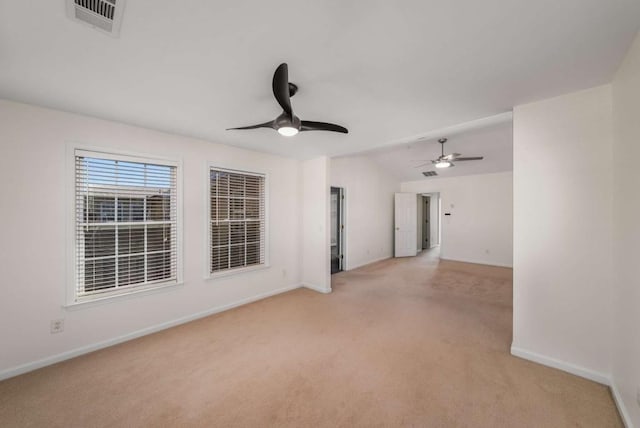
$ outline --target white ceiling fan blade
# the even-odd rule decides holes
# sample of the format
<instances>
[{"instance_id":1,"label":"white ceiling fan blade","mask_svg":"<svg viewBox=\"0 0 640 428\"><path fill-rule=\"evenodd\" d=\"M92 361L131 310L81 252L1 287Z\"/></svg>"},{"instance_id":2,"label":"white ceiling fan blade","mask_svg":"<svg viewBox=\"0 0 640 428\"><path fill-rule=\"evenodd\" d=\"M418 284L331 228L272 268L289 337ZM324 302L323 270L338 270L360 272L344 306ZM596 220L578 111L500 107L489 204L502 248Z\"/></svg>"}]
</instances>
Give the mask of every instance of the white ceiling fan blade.
<instances>
[{"instance_id":1,"label":"white ceiling fan blade","mask_svg":"<svg viewBox=\"0 0 640 428\"><path fill-rule=\"evenodd\" d=\"M451 160L458 158L458 157L462 155L458 153L453 153L446 155L442 157L442 159Z\"/></svg>"}]
</instances>

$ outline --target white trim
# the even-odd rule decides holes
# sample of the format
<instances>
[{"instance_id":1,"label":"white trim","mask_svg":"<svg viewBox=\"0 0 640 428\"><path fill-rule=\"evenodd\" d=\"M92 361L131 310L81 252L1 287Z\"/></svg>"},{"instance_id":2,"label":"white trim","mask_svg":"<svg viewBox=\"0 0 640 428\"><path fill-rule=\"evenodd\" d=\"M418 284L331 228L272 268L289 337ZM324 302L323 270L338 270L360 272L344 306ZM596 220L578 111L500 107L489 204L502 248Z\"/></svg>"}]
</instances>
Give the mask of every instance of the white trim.
<instances>
[{"instance_id":1,"label":"white trim","mask_svg":"<svg viewBox=\"0 0 640 428\"><path fill-rule=\"evenodd\" d=\"M585 368L563 361L517 347L512 344L511 349L511 354L514 356L540 364L567 372L608 386L611 384L610 378L608 375Z\"/></svg>"},{"instance_id":2,"label":"white trim","mask_svg":"<svg viewBox=\"0 0 640 428\"><path fill-rule=\"evenodd\" d=\"M620 414L622 420L626 428L634 428L633 423L623 400L616 386L614 381L612 380L609 385L610 387L612 396Z\"/></svg>"},{"instance_id":3,"label":"white trim","mask_svg":"<svg viewBox=\"0 0 640 428\"><path fill-rule=\"evenodd\" d=\"M93 158L97 157L108 160L129 162L136 163L152 163L158 165L178 167L180 162L178 159L171 159L163 157L157 157L150 155L133 154L128 152L124 152L116 150L106 150L102 149L90 150L77 146L74 149L74 156L88 157Z\"/></svg>"},{"instance_id":4,"label":"white trim","mask_svg":"<svg viewBox=\"0 0 640 428\"><path fill-rule=\"evenodd\" d=\"M177 283L180 284L184 282L184 186L184 171L182 158L179 158L176 168L176 175L177 201L176 199L177 209L176 229L177 237Z\"/></svg>"},{"instance_id":5,"label":"white trim","mask_svg":"<svg viewBox=\"0 0 640 428\"><path fill-rule=\"evenodd\" d=\"M270 218L269 213L270 210L269 205L270 185L269 172L249 171L240 168L224 166L220 166L219 162L205 161L205 176L203 190L204 204L205 208L204 225L204 230L207 231L207 236L204 240L204 248L203 279L208 280L214 280L218 278L226 277L258 270L270 268L270 237L269 222ZM260 177L264 178L264 225L265 229L264 233L265 263L258 265L254 265L242 268L231 269L216 273L211 273L211 229L210 176L211 169Z\"/></svg>"},{"instance_id":6,"label":"white trim","mask_svg":"<svg viewBox=\"0 0 640 428\"><path fill-rule=\"evenodd\" d=\"M203 201L205 210L203 228L207 236L202 240L203 244L203 249L202 247L204 258L203 257L202 269L203 279L209 279L211 275L210 271L211 265L211 212L210 191L211 187L210 180L210 161L205 160L203 169L204 173L203 182Z\"/></svg>"},{"instance_id":7,"label":"white trim","mask_svg":"<svg viewBox=\"0 0 640 428\"><path fill-rule=\"evenodd\" d=\"M484 265L491 266L509 268L513 268L513 264L507 264L492 262L476 260L469 259L451 258L440 257L440 260L467 263Z\"/></svg>"},{"instance_id":8,"label":"white trim","mask_svg":"<svg viewBox=\"0 0 640 428\"><path fill-rule=\"evenodd\" d=\"M615 383L609 375L588 369L563 361L520 348L512 344L511 349L511 355L546 366L554 368L605 385L609 387L615 404L626 428L635 428L628 411Z\"/></svg>"},{"instance_id":9,"label":"white trim","mask_svg":"<svg viewBox=\"0 0 640 428\"><path fill-rule=\"evenodd\" d=\"M78 146L68 143L65 148L65 163L66 183L65 187L66 195L65 223L66 227L65 233L66 243L66 264L65 279L64 283L65 293L63 302L67 305L75 302L77 288L75 275L76 265L76 248L75 233L76 229L75 192L76 181L75 160L75 151Z\"/></svg>"},{"instance_id":10,"label":"white trim","mask_svg":"<svg viewBox=\"0 0 640 428\"><path fill-rule=\"evenodd\" d=\"M169 157L109 148L90 146L77 142L69 141L65 145L66 193L66 208L65 212L66 220L66 253L67 259L65 277L65 295L63 307L68 308L78 305L82 305L86 307L88 303L102 304L122 296L126 296L182 284L183 280L183 232L183 158L177 155ZM164 165L176 168L176 233L177 237L176 248L177 265L176 280L170 283L156 286L141 286L139 290L111 294L91 299L77 300L76 267L76 197L75 193L76 179L76 155L92 157L96 156L106 159L148 163Z\"/></svg>"},{"instance_id":11,"label":"white trim","mask_svg":"<svg viewBox=\"0 0 640 428\"><path fill-rule=\"evenodd\" d=\"M93 298L68 303L62 306L66 311L72 311L124 300L143 295L153 294L162 291L168 291L176 287L184 286L184 282L178 282L172 281L169 283L152 284L147 286L137 287L133 288L130 292L100 296L100 294Z\"/></svg>"},{"instance_id":12,"label":"white trim","mask_svg":"<svg viewBox=\"0 0 640 428\"><path fill-rule=\"evenodd\" d=\"M206 310L152 326L110 339L84 346L68 351L7 369L0 372L0 380L6 379L66 360L91 352L121 343L192 321L240 306L293 290L301 287L301 284L294 284L246 298L232 303L211 308Z\"/></svg>"},{"instance_id":13,"label":"white trim","mask_svg":"<svg viewBox=\"0 0 640 428\"><path fill-rule=\"evenodd\" d=\"M327 294L331 293L333 289L329 288L328 289L309 283L302 283L301 286L320 293Z\"/></svg>"},{"instance_id":14,"label":"white trim","mask_svg":"<svg viewBox=\"0 0 640 428\"><path fill-rule=\"evenodd\" d=\"M213 280L221 278L249 273L254 271L258 271L268 269L272 266L265 264L260 264L258 265L253 265L240 268L235 268L208 274L203 278L206 280Z\"/></svg>"},{"instance_id":15,"label":"white trim","mask_svg":"<svg viewBox=\"0 0 640 428\"><path fill-rule=\"evenodd\" d=\"M393 257L391 256L384 256L373 260L364 262L356 265L348 269L349 271L357 269L366 266L385 260L390 259Z\"/></svg>"},{"instance_id":16,"label":"white trim","mask_svg":"<svg viewBox=\"0 0 640 428\"><path fill-rule=\"evenodd\" d=\"M328 291L320 291L324 293L331 293L331 235L331 191L330 178L331 174L330 170L331 162L329 158L325 156L323 158L325 162L325 174L326 179L325 184L325 207L324 230L325 266L324 282Z\"/></svg>"},{"instance_id":17,"label":"white trim","mask_svg":"<svg viewBox=\"0 0 640 428\"><path fill-rule=\"evenodd\" d=\"M182 163L182 157L178 152L174 155L160 155L134 151L117 148L107 148L100 146L92 146L79 141L67 141L67 149L72 149L71 153L75 153L76 150L95 153L99 153L107 155L115 155L129 157L139 159L134 161L140 162L146 160L159 161L167 163L177 162Z\"/></svg>"},{"instance_id":18,"label":"white trim","mask_svg":"<svg viewBox=\"0 0 640 428\"><path fill-rule=\"evenodd\" d=\"M341 186L330 185L330 194L333 187L339 190L339 201L341 218L340 219L340 224L344 226L344 229L338 231L341 236L342 256L341 271L345 271L349 270L348 266L347 233L347 209L346 188ZM329 227L330 235L329 242L331 242L331 217L329 217ZM331 212L331 199L329 202L329 212ZM331 253L329 257L331 258Z\"/></svg>"}]
</instances>

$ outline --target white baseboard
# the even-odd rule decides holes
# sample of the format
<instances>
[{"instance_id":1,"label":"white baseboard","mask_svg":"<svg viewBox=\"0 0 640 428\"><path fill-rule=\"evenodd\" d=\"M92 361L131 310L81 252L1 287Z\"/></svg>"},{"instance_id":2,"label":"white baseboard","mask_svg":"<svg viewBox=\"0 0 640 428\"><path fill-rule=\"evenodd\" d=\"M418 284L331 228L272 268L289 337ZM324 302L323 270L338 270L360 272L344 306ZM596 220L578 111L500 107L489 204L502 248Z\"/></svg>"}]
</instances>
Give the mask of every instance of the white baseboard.
<instances>
[{"instance_id":1,"label":"white baseboard","mask_svg":"<svg viewBox=\"0 0 640 428\"><path fill-rule=\"evenodd\" d=\"M581 367L562 361L520 348L512 345L511 348L511 354L517 357L522 358L540 364L561 370L605 385L610 388L614 401L624 423L627 428L635 428L628 411L614 382L609 375L605 374Z\"/></svg>"},{"instance_id":2,"label":"white baseboard","mask_svg":"<svg viewBox=\"0 0 640 428\"><path fill-rule=\"evenodd\" d=\"M307 288L311 290L325 294L328 294L332 292L332 288L326 288L322 287L309 283L302 283L301 285L302 287Z\"/></svg>"},{"instance_id":3,"label":"white baseboard","mask_svg":"<svg viewBox=\"0 0 640 428\"><path fill-rule=\"evenodd\" d=\"M348 267L348 271L356 269L375 263L392 258L392 256L385 256L378 258L368 261L351 266Z\"/></svg>"},{"instance_id":4,"label":"white baseboard","mask_svg":"<svg viewBox=\"0 0 640 428\"><path fill-rule=\"evenodd\" d=\"M630 416L624 402L621 397L619 392L613 380L610 385L611 392L615 403L621 416L626 428L634 428L634 426Z\"/></svg>"},{"instance_id":5,"label":"white baseboard","mask_svg":"<svg viewBox=\"0 0 640 428\"><path fill-rule=\"evenodd\" d=\"M452 258L440 257L441 260L446 261L450 261L468 263L485 265L492 266L509 268L513 268L513 264L506 264L494 262L485 261L468 259Z\"/></svg>"},{"instance_id":6,"label":"white baseboard","mask_svg":"<svg viewBox=\"0 0 640 428\"><path fill-rule=\"evenodd\" d=\"M0 371L0 380L2 380L35 370L50 365L98 350L176 326L234 308L279 294L299 288L303 285L295 284L256 295L228 304L215 307L190 315L162 323L107 340L84 346L75 349Z\"/></svg>"},{"instance_id":7,"label":"white baseboard","mask_svg":"<svg viewBox=\"0 0 640 428\"><path fill-rule=\"evenodd\" d=\"M520 348L512 345L511 348L511 354L517 357L521 358L540 364L557 369L582 377L605 385L610 386L611 382L609 376L605 374L588 369L563 361Z\"/></svg>"}]
</instances>

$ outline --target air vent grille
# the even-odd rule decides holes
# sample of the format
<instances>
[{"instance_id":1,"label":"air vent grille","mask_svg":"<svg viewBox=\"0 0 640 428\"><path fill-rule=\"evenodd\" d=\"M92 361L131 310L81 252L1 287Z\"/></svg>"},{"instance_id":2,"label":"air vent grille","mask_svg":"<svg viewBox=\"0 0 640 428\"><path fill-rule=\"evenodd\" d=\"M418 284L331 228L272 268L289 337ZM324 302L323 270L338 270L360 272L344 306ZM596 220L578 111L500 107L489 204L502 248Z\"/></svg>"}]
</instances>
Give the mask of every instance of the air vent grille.
<instances>
[{"instance_id":1,"label":"air vent grille","mask_svg":"<svg viewBox=\"0 0 640 428\"><path fill-rule=\"evenodd\" d=\"M114 16L116 0L75 0L76 5L88 10L109 20L113 20Z\"/></svg>"},{"instance_id":2,"label":"air vent grille","mask_svg":"<svg viewBox=\"0 0 640 428\"><path fill-rule=\"evenodd\" d=\"M436 171L427 171L422 173L425 177L429 177L436 176L438 175Z\"/></svg>"},{"instance_id":3,"label":"air vent grille","mask_svg":"<svg viewBox=\"0 0 640 428\"><path fill-rule=\"evenodd\" d=\"M82 22L111 35L117 36L119 32L121 19L125 0L67 0L67 14L71 19Z\"/></svg>"}]
</instances>

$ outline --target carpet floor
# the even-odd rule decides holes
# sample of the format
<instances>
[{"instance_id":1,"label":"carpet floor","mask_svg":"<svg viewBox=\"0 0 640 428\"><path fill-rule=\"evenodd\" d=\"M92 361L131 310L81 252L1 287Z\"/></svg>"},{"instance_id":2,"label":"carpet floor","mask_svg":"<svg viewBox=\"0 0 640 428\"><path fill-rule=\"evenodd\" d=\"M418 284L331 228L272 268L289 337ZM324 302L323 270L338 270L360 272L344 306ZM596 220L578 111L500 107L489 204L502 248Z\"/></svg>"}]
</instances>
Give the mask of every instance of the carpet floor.
<instances>
[{"instance_id":1,"label":"carpet floor","mask_svg":"<svg viewBox=\"0 0 640 428\"><path fill-rule=\"evenodd\" d=\"M328 295L300 289L153 334L0 382L0 427L253 427L276 426L315 427L623 427L608 387L509 355L512 333L512 270L439 260L433 251L414 258L388 260L333 276L333 293Z\"/></svg>"}]
</instances>

